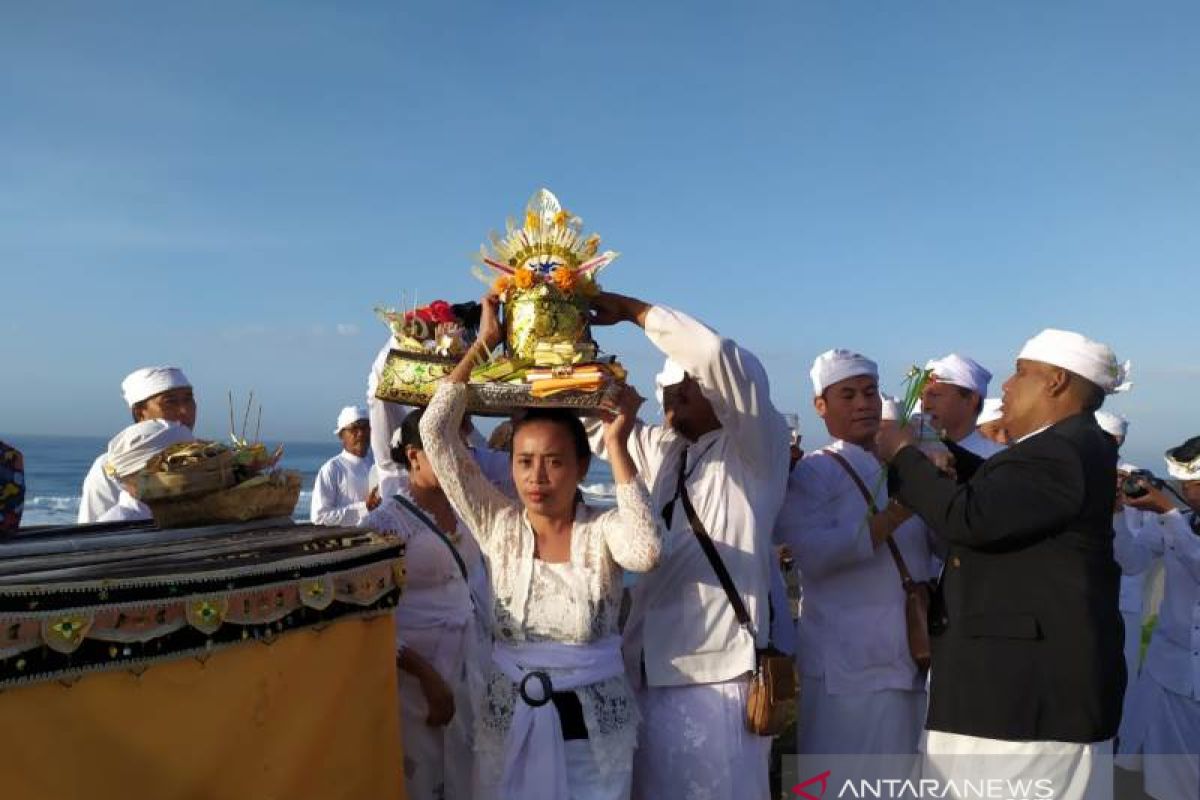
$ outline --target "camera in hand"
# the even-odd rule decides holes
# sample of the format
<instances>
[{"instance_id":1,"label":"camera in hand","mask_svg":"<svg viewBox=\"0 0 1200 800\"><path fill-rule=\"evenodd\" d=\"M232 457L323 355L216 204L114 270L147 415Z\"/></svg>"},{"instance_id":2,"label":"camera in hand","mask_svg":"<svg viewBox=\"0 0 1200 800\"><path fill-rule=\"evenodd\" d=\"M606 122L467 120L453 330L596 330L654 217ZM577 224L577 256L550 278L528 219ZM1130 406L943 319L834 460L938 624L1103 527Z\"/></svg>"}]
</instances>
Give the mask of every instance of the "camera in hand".
<instances>
[{"instance_id":1,"label":"camera in hand","mask_svg":"<svg viewBox=\"0 0 1200 800\"><path fill-rule=\"evenodd\" d=\"M1150 492L1148 487L1163 488L1164 482L1148 470L1133 470L1121 481L1121 492L1125 497L1135 499L1144 496Z\"/></svg>"}]
</instances>

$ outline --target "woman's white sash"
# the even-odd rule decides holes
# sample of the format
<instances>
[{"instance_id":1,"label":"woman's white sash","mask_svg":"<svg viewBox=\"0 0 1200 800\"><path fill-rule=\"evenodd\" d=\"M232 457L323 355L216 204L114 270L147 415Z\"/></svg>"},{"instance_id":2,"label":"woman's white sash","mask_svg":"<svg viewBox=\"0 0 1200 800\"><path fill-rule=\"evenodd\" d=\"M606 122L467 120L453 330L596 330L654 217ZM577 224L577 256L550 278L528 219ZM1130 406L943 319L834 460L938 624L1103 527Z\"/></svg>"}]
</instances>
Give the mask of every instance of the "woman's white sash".
<instances>
[{"instance_id":1,"label":"woman's white sash","mask_svg":"<svg viewBox=\"0 0 1200 800\"><path fill-rule=\"evenodd\" d=\"M504 800L568 800L568 789L562 729L556 706L550 700L551 693L573 690L624 674L620 637L613 636L587 645L576 645L554 642L540 642L515 645L496 642L492 656L497 668L519 686L512 724L506 743L501 795Z\"/></svg>"}]
</instances>

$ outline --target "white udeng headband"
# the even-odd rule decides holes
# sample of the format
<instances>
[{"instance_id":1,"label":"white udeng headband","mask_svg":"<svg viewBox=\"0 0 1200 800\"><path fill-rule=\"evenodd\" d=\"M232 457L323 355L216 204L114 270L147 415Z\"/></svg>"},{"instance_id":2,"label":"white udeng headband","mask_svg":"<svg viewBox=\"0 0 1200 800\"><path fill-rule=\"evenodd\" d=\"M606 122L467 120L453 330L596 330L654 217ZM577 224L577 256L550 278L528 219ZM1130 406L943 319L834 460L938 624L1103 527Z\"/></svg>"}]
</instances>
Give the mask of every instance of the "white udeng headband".
<instances>
[{"instance_id":1,"label":"white udeng headband","mask_svg":"<svg viewBox=\"0 0 1200 800\"><path fill-rule=\"evenodd\" d=\"M1187 481L1200 480L1200 456L1187 463L1180 462L1174 459L1168 454L1165 459L1170 477L1182 481Z\"/></svg>"},{"instance_id":2,"label":"white udeng headband","mask_svg":"<svg viewBox=\"0 0 1200 800\"><path fill-rule=\"evenodd\" d=\"M1130 362L1119 363L1110 347L1073 332L1054 329L1046 329L1029 340L1018 354L1018 358L1043 362L1066 369L1090 381L1109 394L1126 391L1133 385L1129 382Z\"/></svg>"}]
</instances>

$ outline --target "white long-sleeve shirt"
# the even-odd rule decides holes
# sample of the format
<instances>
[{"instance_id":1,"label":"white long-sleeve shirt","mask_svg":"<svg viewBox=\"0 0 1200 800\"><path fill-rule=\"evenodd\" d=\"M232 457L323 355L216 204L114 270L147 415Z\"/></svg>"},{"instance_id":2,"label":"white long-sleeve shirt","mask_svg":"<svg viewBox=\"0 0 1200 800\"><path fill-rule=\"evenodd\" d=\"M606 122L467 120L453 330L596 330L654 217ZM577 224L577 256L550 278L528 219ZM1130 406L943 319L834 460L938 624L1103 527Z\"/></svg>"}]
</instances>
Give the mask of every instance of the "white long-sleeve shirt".
<instances>
[{"instance_id":1,"label":"white long-sleeve shirt","mask_svg":"<svg viewBox=\"0 0 1200 800\"><path fill-rule=\"evenodd\" d=\"M646 316L645 331L651 342L696 380L722 426L692 442L663 426L637 423L630 438L629 449L638 471L651 489L652 507L657 515L675 496L680 461L686 457L686 487L698 516L711 536L754 623L755 637L739 626L733 610L677 501L664 537L663 554L657 569L640 578L632 593L632 605L625 631L625 657L630 676L639 680L643 658L648 686L674 686L730 680L755 668L755 648L769 641L770 532L782 499L789 465L789 428L771 401L768 376L757 357L687 315L662 306L654 306ZM598 455L605 456L600 429L592 426L592 446Z\"/></svg>"},{"instance_id":2,"label":"white long-sleeve shirt","mask_svg":"<svg viewBox=\"0 0 1200 800\"><path fill-rule=\"evenodd\" d=\"M1140 557L1127 560L1129 565L1123 564L1119 600L1119 607L1122 612L1140 615L1144 608L1145 580L1153 561ZM1114 513L1114 533L1117 534L1118 528L1125 527L1121 533L1136 537L1147 522L1157 516L1152 512L1145 511L1126 506Z\"/></svg>"},{"instance_id":3,"label":"white long-sleeve shirt","mask_svg":"<svg viewBox=\"0 0 1200 800\"><path fill-rule=\"evenodd\" d=\"M101 453L93 462L84 480L81 491L81 497L77 520L79 524L98 522L105 513L116 506L122 491L121 486L104 471L108 453Z\"/></svg>"},{"instance_id":4,"label":"white long-sleeve shirt","mask_svg":"<svg viewBox=\"0 0 1200 800\"><path fill-rule=\"evenodd\" d=\"M119 493L118 501L115 505L108 509L95 521L100 522L135 521L151 520L153 516L149 507L122 489Z\"/></svg>"},{"instance_id":5,"label":"white long-sleeve shirt","mask_svg":"<svg viewBox=\"0 0 1200 800\"><path fill-rule=\"evenodd\" d=\"M372 463L369 457L358 457L344 450L336 456L325 463L318 472L313 488L310 517L313 524L336 526L358 526L364 521L368 513L366 501L369 491L369 477Z\"/></svg>"},{"instance_id":6,"label":"white long-sleeve shirt","mask_svg":"<svg viewBox=\"0 0 1200 800\"><path fill-rule=\"evenodd\" d=\"M898 569L886 545L874 547L870 533L868 507L860 489L833 456L821 449L807 455L794 469L775 529L775 540L790 546L804 580L804 603L800 619L797 655L801 672L805 677L822 678L829 694L863 693L888 689L917 690L924 684L908 651L905 612L905 594ZM927 580L932 576L931 532L916 515L898 527L892 535L914 580ZM854 444L838 440L827 448L843 456L874 495L876 507L882 510L889 502L882 464L870 453Z\"/></svg>"},{"instance_id":7,"label":"white long-sleeve shirt","mask_svg":"<svg viewBox=\"0 0 1200 800\"><path fill-rule=\"evenodd\" d=\"M1132 536L1125 526L1115 526L1114 552L1124 571L1142 572L1155 556L1162 556L1165 572L1163 601L1142 669L1169 691L1194 699L1200 699L1200 536L1193 532L1188 520L1194 513L1173 510L1165 514L1151 516L1136 534Z\"/></svg>"},{"instance_id":8,"label":"white long-sleeve shirt","mask_svg":"<svg viewBox=\"0 0 1200 800\"><path fill-rule=\"evenodd\" d=\"M392 460L390 443L392 435L412 408L401 404L380 400L375 396L385 363L390 351L398 348L399 344L394 337L390 336L375 358L368 377L366 397L371 431L371 447L379 481L379 492L381 497L391 497L400 492L408 481L403 467Z\"/></svg>"}]
</instances>

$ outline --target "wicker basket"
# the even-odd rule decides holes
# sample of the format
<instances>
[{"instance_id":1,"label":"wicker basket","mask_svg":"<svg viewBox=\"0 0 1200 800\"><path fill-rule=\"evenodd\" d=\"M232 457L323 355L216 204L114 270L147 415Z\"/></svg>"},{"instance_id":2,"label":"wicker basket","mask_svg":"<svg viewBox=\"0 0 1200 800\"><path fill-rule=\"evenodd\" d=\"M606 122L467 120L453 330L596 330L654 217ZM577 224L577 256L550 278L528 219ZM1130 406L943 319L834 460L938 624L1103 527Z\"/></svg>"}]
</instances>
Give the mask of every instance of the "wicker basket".
<instances>
[{"instance_id":1,"label":"wicker basket","mask_svg":"<svg viewBox=\"0 0 1200 800\"><path fill-rule=\"evenodd\" d=\"M144 500L150 507L159 528L173 528L237 522L278 517L290 517L295 509L301 489L301 474L293 471L282 471L269 475L262 475L235 486L203 495L172 499Z\"/></svg>"},{"instance_id":2,"label":"wicker basket","mask_svg":"<svg viewBox=\"0 0 1200 800\"><path fill-rule=\"evenodd\" d=\"M376 399L414 406L426 406L435 391L438 382L452 371L458 362L458 358L410 352L393 349L389 353L385 361L376 391Z\"/></svg>"},{"instance_id":3,"label":"wicker basket","mask_svg":"<svg viewBox=\"0 0 1200 800\"><path fill-rule=\"evenodd\" d=\"M235 455L232 450L226 449L177 471L144 471L137 476L139 497L145 502L157 500L190 497L211 493L232 487L236 480L234 471Z\"/></svg>"}]
</instances>

